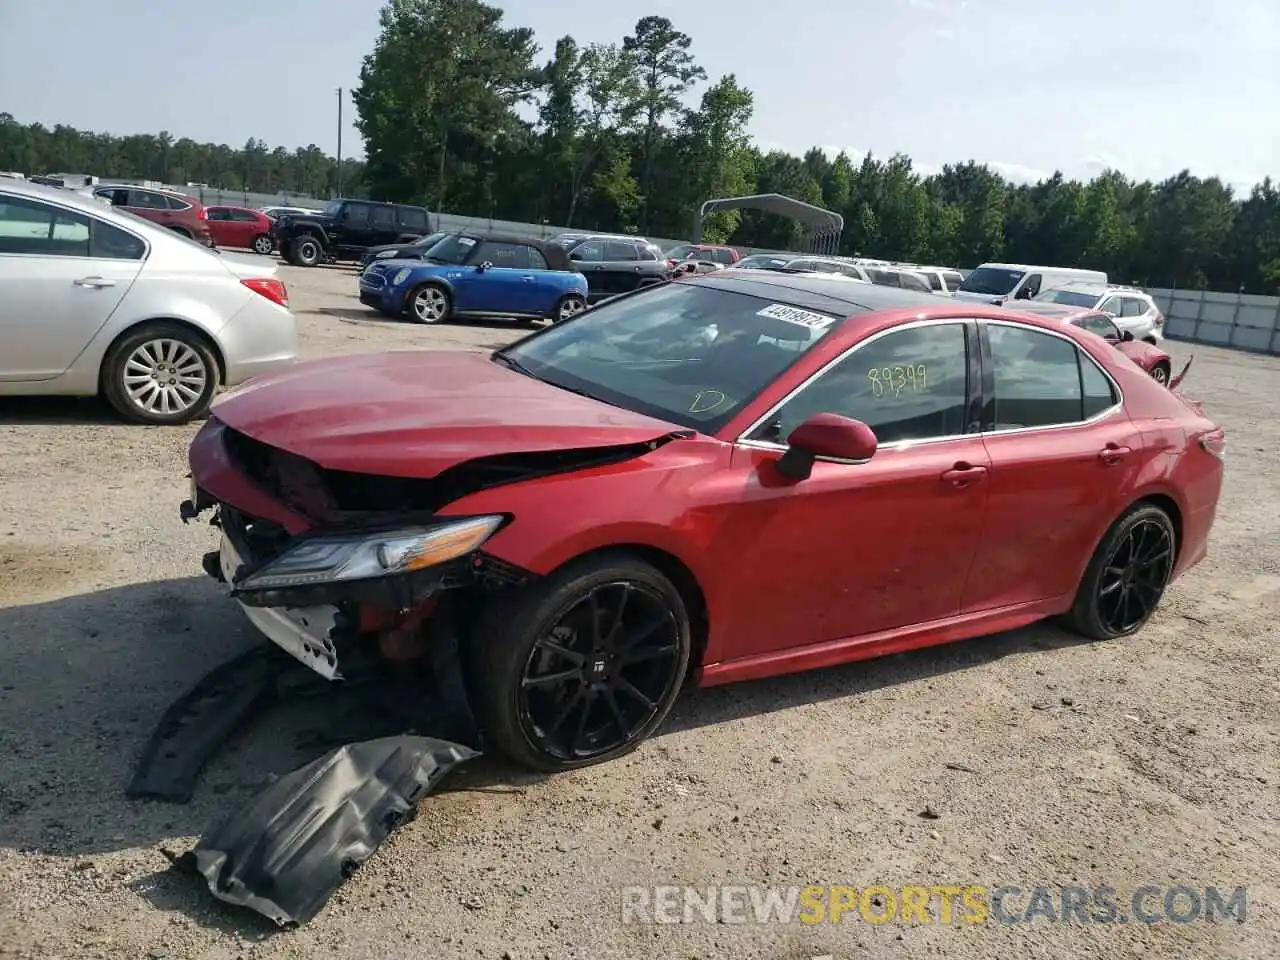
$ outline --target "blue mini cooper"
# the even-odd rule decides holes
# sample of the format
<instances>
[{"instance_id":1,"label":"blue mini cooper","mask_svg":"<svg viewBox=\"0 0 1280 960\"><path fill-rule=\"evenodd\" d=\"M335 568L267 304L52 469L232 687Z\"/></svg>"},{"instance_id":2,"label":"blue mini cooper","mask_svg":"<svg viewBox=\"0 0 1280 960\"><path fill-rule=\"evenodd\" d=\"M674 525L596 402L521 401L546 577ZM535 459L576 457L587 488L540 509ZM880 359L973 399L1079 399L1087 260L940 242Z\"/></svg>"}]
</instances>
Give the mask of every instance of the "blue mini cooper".
<instances>
[{"instance_id":1,"label":"blue mini cooper","mask_svg":"<svg viewBox=\"0 0 1280 960\"><path fill-rule=\"evenodd\" d=\"M450 319L489 318L549 319L557 323L586 309L588 288L584 275L573 269L564 249L525 237L452 233L441 238L417 260L376 260L363 271L358 282L361 302L391 316L407 315L413 322L434 323Z\"/></svg>"}]
</instances>

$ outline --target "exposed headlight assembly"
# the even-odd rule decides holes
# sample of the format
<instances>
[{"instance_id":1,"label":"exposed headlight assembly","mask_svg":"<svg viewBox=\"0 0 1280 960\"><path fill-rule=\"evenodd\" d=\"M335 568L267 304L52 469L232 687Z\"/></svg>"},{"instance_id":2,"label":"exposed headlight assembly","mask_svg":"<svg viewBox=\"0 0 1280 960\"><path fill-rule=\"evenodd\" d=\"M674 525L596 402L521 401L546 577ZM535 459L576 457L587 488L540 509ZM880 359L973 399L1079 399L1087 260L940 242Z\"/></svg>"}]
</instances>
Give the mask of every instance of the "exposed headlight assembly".
<instances>
[{"instance_id":1,"label":"exposed headlight assembly","mask_svg":"<svg viewBox=\"0 0 1280 960\"><path fill-rule=\"evenodd\" d=\"M412 573L464 556L480 547L503 523L502 515L489 515L448 521L437 525L408 527L380 532L356 531L312 536L301 541L254 573L234 585L239 591L257 591L333 583L344 583Z\"/></svg>"}]
</instances>

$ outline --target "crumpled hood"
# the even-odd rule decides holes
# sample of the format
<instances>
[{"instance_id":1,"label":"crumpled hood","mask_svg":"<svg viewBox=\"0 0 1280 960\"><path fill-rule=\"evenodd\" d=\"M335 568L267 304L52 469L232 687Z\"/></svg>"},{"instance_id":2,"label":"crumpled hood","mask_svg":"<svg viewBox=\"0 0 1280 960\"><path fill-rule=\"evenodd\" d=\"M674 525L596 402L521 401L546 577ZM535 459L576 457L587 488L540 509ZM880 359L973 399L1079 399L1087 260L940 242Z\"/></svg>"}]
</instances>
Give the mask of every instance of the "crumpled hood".
<instances>
[{"instance_id":1,"label":"crumpled hood","mask_svg":"<svg viewBox=\"0 0 1280 960\"><path fill-rule=\"evenodd\" d=\"M1141 341L1123 341L1116 346L1118 350L1145 370L1150 371L1159 361L1170 361L1169 354L1157 346Z\"/></svg>"},{"instance_id":2,"label":"crumpled hood","mask_svg":"<svg viewBox=\"0 0 1280 960\"><path fill-rule=\"evenodd\" d=\"M636 444L658 439L685 428L575 394L508 369L480 351L436 350L362 354L295 364L280 372L260 377L224 395L212 408L212 415L232 429L330 469L404 477L432 477L457 464L481 457Z\"/></svg>"}]
</instances>

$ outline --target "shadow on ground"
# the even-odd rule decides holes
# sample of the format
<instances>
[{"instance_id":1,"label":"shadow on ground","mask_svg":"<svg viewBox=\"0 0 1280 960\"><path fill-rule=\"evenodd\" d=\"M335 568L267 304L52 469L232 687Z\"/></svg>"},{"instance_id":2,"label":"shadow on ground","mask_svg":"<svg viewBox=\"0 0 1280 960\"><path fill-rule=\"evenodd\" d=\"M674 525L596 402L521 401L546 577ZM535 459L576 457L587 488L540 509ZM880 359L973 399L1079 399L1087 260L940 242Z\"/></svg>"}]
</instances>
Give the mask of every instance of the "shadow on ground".
<instances>
[{"instance_id":1,"label":"shadow on ground","mask_svg":"<svg viewBox=\"0 0 1280 960\"><path fill-rule=\"evenodd\" d=\"M398 732L392 719L369 708L368 694L322 686L320 694L288 700L251 721L206 768L193 802L183 805L124 798L123 791L142 749L165 708L211 669L260 641L244 617L208 578L195 577L134 585L0 611L0 753L8 761L0 767L0 847L72 855L153 846L166 838L197 835L252 796L271 775L284 774L339 744ZM669 733L852 695L984 664L1008 654L1047 650L1080 642L1078 638L1047 625L957 644L781 678L686 692L664 728ZM488 757L464 767L446 783L446 790L506 791L541 780Z\"/></svg>"},{"instance_id":2,"label":"shadow on ground","mask_svg":"<svg viewBox=\"0 0 1280 960\"><path fill-rule=\"evenodd\" d=\"M77 398L65 397L2 397L0 401L0 425L49 425L122 424L122 420L103 399L96 397Z\"/></svg>"}]
</instances>

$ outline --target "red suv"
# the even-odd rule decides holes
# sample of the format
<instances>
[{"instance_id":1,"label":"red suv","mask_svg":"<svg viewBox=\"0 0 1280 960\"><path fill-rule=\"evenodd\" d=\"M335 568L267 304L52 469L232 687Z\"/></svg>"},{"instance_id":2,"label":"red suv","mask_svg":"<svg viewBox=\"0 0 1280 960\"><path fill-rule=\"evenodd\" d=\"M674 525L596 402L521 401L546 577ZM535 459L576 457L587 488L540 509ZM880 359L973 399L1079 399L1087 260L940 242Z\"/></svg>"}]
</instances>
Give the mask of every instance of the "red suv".
<instances>
[{"instance_id":1,"label":"red suv","mask_svg":"<svg viewBox=\"0 0 1280 960\"><path fill-rule=\"evenodd\" d=\"M93 195L106 200L112 204L210 247L215 246L207 224L207 211L201 202L194 198L171 192L129 185L104 185L93 188Z\"/></svg>"}]
</instances>

